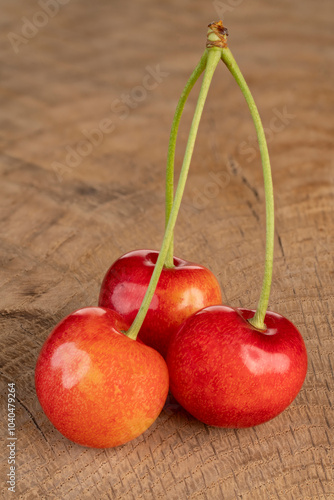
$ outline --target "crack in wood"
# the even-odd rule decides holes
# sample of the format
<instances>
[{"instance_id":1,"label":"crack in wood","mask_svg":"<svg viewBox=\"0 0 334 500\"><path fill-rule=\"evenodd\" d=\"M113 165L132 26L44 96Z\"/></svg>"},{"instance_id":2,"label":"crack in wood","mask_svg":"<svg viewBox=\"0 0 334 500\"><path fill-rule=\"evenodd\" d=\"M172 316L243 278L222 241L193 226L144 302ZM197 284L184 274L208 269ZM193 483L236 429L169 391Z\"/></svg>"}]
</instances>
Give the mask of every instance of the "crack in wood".
<instances>
[{"instance_id":1,"label":"crack in wood","mask_svg":"<svg viewBox=\"0 0 334 500\"><path fill-rule=\"evenodd\" d=\"M241 175L241 179L243 183L244 183L247 188L249 188L254 195L258 202L259 201L260 201L259 193L255 187L251 185L247 178L243 175Z\"/></svg>"},{"instance_id":2,"label":"crack in wood","mask_svg":"<svg viewBox=\"0 0 334 500\"><path fill-rule=\"evenodd\" d=\"M32 413L30 411L24 404L16 395L16 399L20 405L24 408L30 417L32 422L42 435L45 441L48 443L48 442L42 430L41 429Z\"/></svg>"},{"instance_id":3,"label":"crack in wood","mask_svg":"<svg viewBox=\"0 0 334 500\"><path fill-rule=\"evenodd\" d=\"M285 261L285 255L281 239L280 235L277 233L278 238L278 242L282 253L282 255Z\"/></svg>"},{"instance_id":4,"label":"crack in wood","mask_svg":"<svg viewBox=\"0 0 334 500\"><path fill-rule=\"evenodd\" d=\"M254 208L252 204L248 199L246 202L252 213L255 218L259 223L260 219L260 218L258 214Z\"/></svg>"}]
</instances>

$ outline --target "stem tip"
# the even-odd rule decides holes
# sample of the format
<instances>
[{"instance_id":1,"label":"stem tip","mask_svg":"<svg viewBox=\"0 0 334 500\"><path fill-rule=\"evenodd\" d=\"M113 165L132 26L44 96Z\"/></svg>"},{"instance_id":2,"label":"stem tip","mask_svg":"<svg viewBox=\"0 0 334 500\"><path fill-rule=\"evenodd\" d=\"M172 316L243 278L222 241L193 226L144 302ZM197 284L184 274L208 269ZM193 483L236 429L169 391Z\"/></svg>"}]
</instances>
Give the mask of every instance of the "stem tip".
<instances>
[{"instance_id":1,"label":"stem tip","mask_svg":"<svg viewBox=\"0 0 334 500\"><path fill-rule=\"evenodd\" d=\"M228 29L223 26L223 22L221 20L217 22L213 22L208 25L209 28L206 46L208 48L214 47L221 48L227 48L227 43Z\"/></svg>"}]
</instances>

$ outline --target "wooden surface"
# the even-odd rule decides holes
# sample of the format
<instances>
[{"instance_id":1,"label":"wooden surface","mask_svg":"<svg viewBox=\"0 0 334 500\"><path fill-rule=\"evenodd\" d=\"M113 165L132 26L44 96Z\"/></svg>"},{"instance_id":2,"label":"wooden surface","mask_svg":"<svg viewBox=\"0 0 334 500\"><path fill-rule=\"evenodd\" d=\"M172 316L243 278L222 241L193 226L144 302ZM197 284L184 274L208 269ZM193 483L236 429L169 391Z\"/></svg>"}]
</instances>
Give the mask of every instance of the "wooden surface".
<instances>
[{"instance_id":1,"label":"wooden surface","mask_svg":"<svg viewBox=\"0 0 334 500\"><path fill-rule=\"evenodd\" d=\"M333 467L333 227L333 6L331 0L222 2L217 15L214 2L168 0L131 2L72 0L60 6L54 17L37 14L42 8L34 1L1 2L1 186L1 339L0 343L2 434L7 439L6 397L8 381L16 384L17 483L15 495L6 491L8 449L3 445L1 476L4 498L35 499L164 499L321 500L334 498ZM169 132L177 100L187 79L203 51L207 24L225 11L224 20L230 32L229 44L254 94L268 135L276 197L275 270L269 308L289 317L301 331L309 353L309 368L305 384L293 404L281 416L259 427L235 431L207 427L189 416L170 398L155 424L136 440L116 449L98 450L82 448L63 438L44 416L34 390L34 368L38 353L51 328L64 316L79 307L96 304L101 280L109 265L124 252L139 248L160 248L164 226L164 172ZM254 130L244 99L222 63L214 78L200 128L186 191L176 230L176 255L208 266L219 277L225 304L255 308L259 296L264 254L264 196L259 155L254 142ZM177 151L178 166L181 160L198 89L197 85L184 116ZM88 150L82 130L91 131L110 119L114 126ZM115 101L124 99L130 94L132 108L120 108ZM22 18L45 25L29 32ZM70 147L87 155L65 160ZM148 76L158 64L163 75L154 80Z\"/></svg>"}]
</instances>

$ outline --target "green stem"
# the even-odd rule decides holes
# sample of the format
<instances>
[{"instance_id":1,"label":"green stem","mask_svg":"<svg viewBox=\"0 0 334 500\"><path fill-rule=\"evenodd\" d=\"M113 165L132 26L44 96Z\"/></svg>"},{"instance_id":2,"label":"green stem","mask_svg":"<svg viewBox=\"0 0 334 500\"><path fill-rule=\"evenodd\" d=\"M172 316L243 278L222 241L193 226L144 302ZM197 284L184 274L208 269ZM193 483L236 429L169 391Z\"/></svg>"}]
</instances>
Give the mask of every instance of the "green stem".
<instances>
[{"instance_id":1,"label":"green stem","mask_svg":"<svg viewBox=\"0 0 334 500\"><path fill-rule=\"evenodd\" d=\"M208 56L207 63L191 127L181 170L173 204L159 255L147 290L140 308L136 317L129 330L125 332L127 336L135 340L143 323L157 285L167 254L172 238L175 225L183 194L186 182L196 138L199 124L202 113L212 78L217 65L221 57L221 53L219 49L213 48L208 50Z\"/></svg>"},{"instance_id":2,"label":"green stem","mask_svg":"<svg viewBox=\"0 0 334 500\"><path fill-rule=\"evenodd\" d=\"M231 52L227 47L221 50L221 58L237 82L247 102L254 122L260 149L263 171L265 192L266 210L266 237L265 268L262 289L257 309L254 317L249 320L252 325L258 329L265 330L266 328L264 321L268 305L272 279L274 240L274 207L273 188L269 155L265 135L260 117L254 100L243 76Z\"/></svg>"},{"instance_id":3,"label":"green stem","mask_svg":"<svg viewBox=\"0 0 334 500\"><path fill-rule=\"evenodd\" d=\"M166 192L165 227L167 228L168 223L173 204L174 190L174 167L176 143L179 125L186 101L190 93L196 82L206 67L208 52L206 49L199 62L185 86L177 105L172 124L168 149L166 176ZM173 255L173 250L174 244L172 235L172 237L164 265L167 268L174 268Z\"/></svg>"}]
</instances>

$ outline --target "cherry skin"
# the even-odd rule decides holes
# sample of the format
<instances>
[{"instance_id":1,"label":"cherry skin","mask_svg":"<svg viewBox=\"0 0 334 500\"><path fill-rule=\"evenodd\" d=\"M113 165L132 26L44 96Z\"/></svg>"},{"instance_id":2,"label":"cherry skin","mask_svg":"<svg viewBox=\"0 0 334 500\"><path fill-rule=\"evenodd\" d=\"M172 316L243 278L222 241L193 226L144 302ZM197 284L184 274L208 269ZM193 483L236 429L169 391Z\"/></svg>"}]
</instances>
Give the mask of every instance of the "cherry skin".
<instances>
[{"instance_id":1,"label":"cherry skin","mask_svg":"<svg viewBox=\"0 0 334 500\"><path fill-rule=\"evenodd\" d=\"M54 329L45 342L39 355L35 372L35 383L37 395L44 412L55 427L67 438L81 445L98 448L114 447L130 441L140 435L155 421L162 409L168 393L168 372L166 364L160 354L142 343L128 338L124 333L129 327L125 320L113 311L97 307L87 307L74 312L61 321Z\"/></svg>"},{"instance_id":2,"label":"cherry skin","mask_svg":"<svg viewBox=\"0 0 334 500\"><path fill-rule=\"evenodd\" d=\"M158 284L147 314L138 336L144 343L154 348L165 357L167 352L170 337L189 316L205 307L221 303L222 298L219 284L212 272L202 266L174 257L174 268L163 268ZM159 252L152 250L138 250L127 253L114 262L106 274L102 284L99 300L99 306L109 308L118 312L128 323L132 323L139 309L148 286Z\"/></svg>"},{"instance_id":3,"label":"cherry skin","mask_svg":"<svg viewBox=\"0 0 334 500\"><path fill-rule=\"evenodd\" d=\"M273 418L283 411L296 397L305 379L307 368L307 354L303 339L295 326L289 320L278 314L268 311L265 317L266 331L260 331L253 327L247 320L254 316L254 311L223 306L206 308L190 317L172 337L167 356L167 361L170 377L170 390L179 403L192 415L206 424L214 426L235 428L255 426Z\"/></svg>"}]
</instances>

